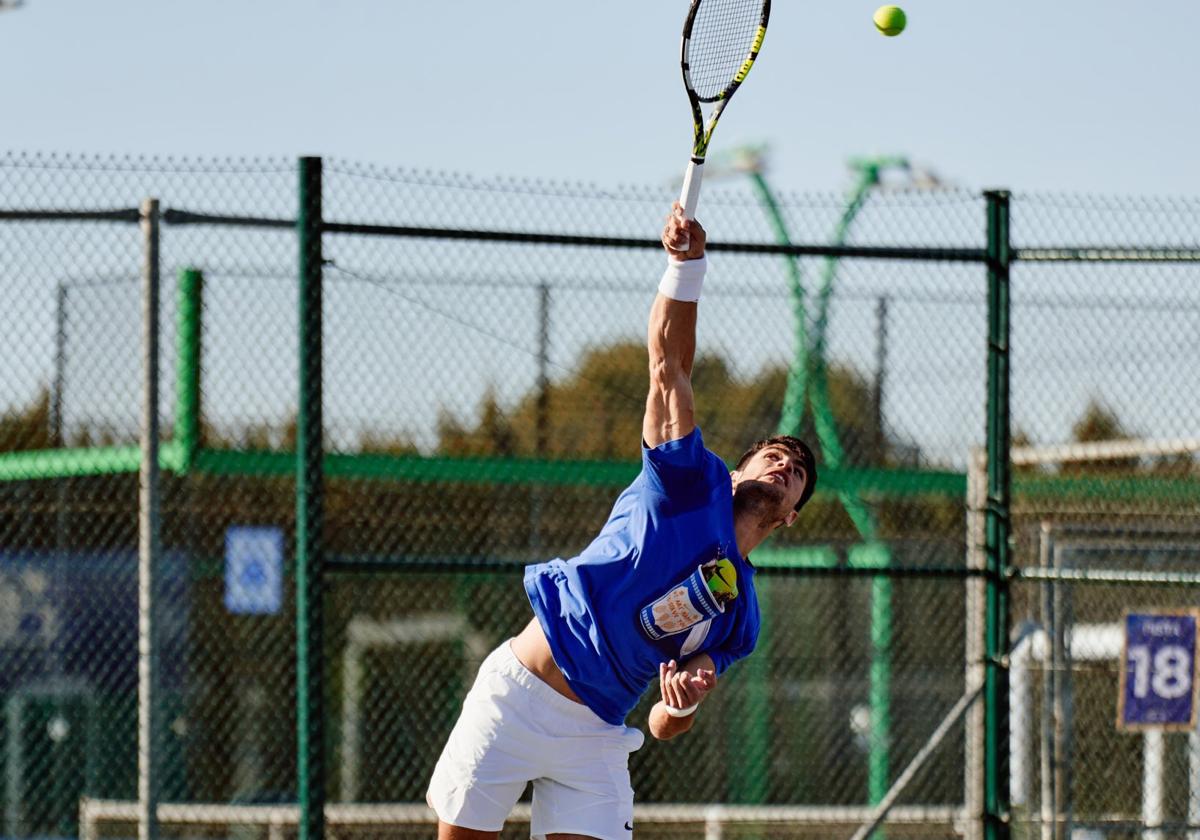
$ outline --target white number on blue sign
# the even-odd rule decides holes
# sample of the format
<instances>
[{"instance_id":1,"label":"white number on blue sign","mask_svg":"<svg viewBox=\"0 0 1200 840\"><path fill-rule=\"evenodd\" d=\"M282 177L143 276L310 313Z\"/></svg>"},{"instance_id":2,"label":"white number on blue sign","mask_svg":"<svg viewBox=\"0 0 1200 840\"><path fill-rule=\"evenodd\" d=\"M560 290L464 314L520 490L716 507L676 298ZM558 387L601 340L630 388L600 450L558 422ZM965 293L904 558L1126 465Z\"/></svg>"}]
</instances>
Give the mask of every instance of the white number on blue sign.
<instances>
[{"instance_id":1,"label":"white number on blue sign","mask_svg":"<svg viewBox=\"0 0 1200 840\"><path fill-rule=\"evenodd\" d=\"M1192 690L1190 653L1184 646L1166 645L1159 648L1151 655L1150 647L1143 645L1129 646L1128 656L1134 675L1133 692L1136 698L1146 698L1151 691L1162 699L1175 699L1183 697Z\"/></svg>"}]
</instances>

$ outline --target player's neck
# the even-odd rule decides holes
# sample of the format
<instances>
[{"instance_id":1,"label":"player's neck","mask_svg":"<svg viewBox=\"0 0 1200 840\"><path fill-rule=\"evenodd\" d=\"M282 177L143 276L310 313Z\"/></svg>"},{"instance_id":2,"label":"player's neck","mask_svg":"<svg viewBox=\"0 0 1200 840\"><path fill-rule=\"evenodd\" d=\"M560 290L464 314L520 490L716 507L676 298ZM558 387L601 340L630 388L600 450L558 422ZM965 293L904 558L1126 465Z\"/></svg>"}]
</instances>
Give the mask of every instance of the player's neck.
<instances>
[{"instance_id":1,"label":"player's neck","mask_svg":"<svg viewBox=\"0 0 1200 840\"><path fill-rule=\"evenodd\" d=\"M744 558L764 541L776 528L778 524L765 520L759 515L752 511L744 511L734 516L734 527L735 539L739 553Z\"/></svg>"}]
</instances>

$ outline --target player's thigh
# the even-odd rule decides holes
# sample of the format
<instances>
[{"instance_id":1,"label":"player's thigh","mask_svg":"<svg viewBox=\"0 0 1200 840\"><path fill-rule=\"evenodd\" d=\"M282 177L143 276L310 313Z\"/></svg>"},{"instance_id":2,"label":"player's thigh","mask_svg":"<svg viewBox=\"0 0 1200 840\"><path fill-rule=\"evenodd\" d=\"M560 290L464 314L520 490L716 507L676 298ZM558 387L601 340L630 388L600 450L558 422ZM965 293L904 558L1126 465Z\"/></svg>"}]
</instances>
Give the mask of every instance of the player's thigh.
<instances>
[{"instance_id":1,"label":"player's thigh","mask_svg":"<svg viewBox=\"0 0 1200 840\"><path fill-rule=\"evenodd\" d=\"M569 838L587 838L591 840L631 840L633 826L633 791L629 786L622 787L619 782L607 791L583 791L569 784L539 779L534 782L531 835L536 840L565 840Z\"/></svg>"},{"instance_id":2,"label":"player's thigh","mask_svg":"<svg viewBox=\"0 0 1200 840\"><path fill-rule=\"evenodd\" d=\"M519 720L506 719L505 710L490 703L491 698L477 694L469 697L436 765L426 793L426 802L448 827L477 833L482 837L492 837L499 831L530 780L538 776L537 753L544 750L537 740L524 738L526 731ZM464 839L477 834L463 834Z\"/></svg>"},{"instance_id":3,"label":"player's thigh","mask_svg":"<svg viewBox=\"0 0 1200 840\"><path fill-rule=\"evenodd\" d=\"M538 729L533 701L526 687L509 679L504 670L511 654L505 644L486 660L474 685L464 701L462 711L435 766L426 794L426 801L447 829L478 832L451 836L494 838L530 781L542 774L543 756L552 751L553 743Z\"/></svg>"},{"instance_id":4,"label":"player's thigh","mask_svg":"<svg viewBox=\"0 0 1200 840\"><path fill-rule=\"evenodd\" d=\"M496 831L485 831L459 827L443 822L439 820L437 840L498 840L500 832Z\"/></svg>"},{"instance_id":5,"label":"player's thigh","mask_svg":"<svg viewBox=\"0 0 1200 840\"><path fill-rule=\"evenodd\" d=\"M631 728L610 726L604 736L581 739L567 739L551 774L533 781L533 793L531 836L535 838L590 838L601 840L631 840L633 827L633 793L628 766L628 755L642 745L644 737L640 731Z\"/></svg>"}]
</instances>

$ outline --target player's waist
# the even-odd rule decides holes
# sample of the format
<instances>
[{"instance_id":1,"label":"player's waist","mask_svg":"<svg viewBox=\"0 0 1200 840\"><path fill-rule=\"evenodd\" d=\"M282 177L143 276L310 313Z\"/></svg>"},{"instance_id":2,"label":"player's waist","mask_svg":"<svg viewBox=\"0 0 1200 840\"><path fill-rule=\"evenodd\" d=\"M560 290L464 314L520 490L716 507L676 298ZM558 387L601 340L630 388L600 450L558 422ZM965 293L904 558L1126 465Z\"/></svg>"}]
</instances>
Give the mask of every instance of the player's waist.
<instances>
[{"instance_id":1,"label":"player's waist","mask_svg":"<svg viewBox=\"0 0 1200 840\"><path fill-rule=\"evenodd\" d=\"M577 704L584 705L582 701L572 689L562 671L554 660L551 649L539 622L535 617L511 643L512 651L518 661L529 674L563 697Z\"/></svg>"}]
</instances>

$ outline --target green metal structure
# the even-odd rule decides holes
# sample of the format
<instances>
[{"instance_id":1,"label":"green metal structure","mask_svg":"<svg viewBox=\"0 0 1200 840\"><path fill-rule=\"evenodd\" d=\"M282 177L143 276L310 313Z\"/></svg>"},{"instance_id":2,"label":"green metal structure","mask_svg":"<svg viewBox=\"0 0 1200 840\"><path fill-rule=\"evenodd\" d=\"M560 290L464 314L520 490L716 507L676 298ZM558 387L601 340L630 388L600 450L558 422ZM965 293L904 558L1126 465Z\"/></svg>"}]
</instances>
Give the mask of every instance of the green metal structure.
<instances>
[{"instance_id":1,"label":"green metal structure","mask_svg":"<svg viewBox=\"0 0 1200 840\"><path fill-rule=\"evenodd\" d=\"M798 257L784 256L793 307L795 353L788 370L787 385L777 434L799 435L806 404L810 401L818 441L826 468L841 469L846 459L830 400L826 357L829 311L839 259L835 257L825 257L816 298L816 311L810 338L805 290ZM889 787L889 766L891 666L892 581L882 576L872 580L870 635L873 654L870 676L869 702L871 726L868 754L868 801L874 805L882 801ZM858 176L831 239L831 246L844 246L855 219L887 168L908 168L907 160L899 156L852 160L851 167ZM877 522L857 493L840 491L837 496L865 544L851 551L849 565L859 568L885 568L891 563L886 545L879 542ZM790 246L792 242L781 208L767 182L761 165L750 165L746 169L780 245Z\"/></svg>"}]
</instances>

